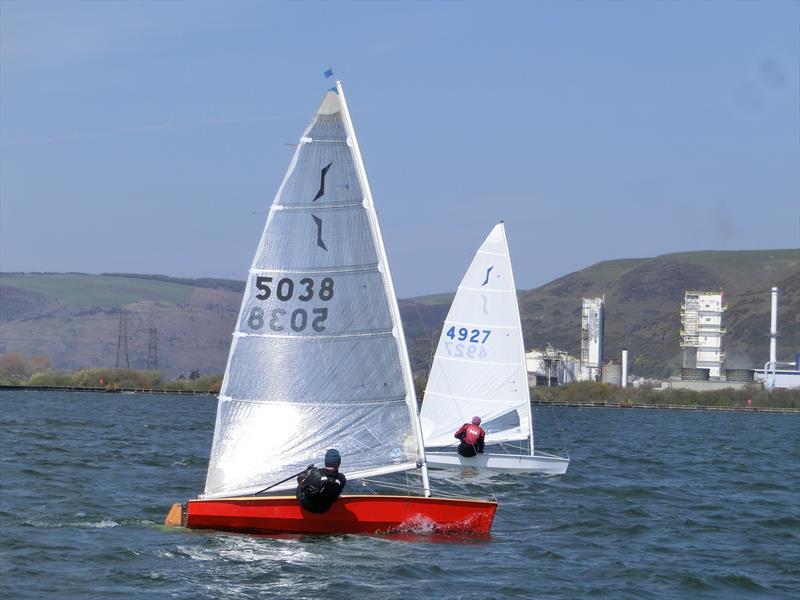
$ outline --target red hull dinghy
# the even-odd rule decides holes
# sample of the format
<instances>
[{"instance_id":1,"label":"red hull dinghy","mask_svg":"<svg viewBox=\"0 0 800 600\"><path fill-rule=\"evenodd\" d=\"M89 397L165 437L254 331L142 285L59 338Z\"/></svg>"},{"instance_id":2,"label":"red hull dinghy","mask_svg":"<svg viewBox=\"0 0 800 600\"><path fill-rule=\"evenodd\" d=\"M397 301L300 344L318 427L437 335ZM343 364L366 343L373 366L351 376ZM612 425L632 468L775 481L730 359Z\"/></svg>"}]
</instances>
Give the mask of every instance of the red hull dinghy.
<instances>
[{"instance_id":1,"label":"red hull dinghy","mask_svg":"<svg viewBox=\"0 0 800 600\"><path fill-rule=\"evenodd\" d=\"M165 524L190 528L274 534L430 533L488 534L497 506L495 501L431 497L413 379L395 293L371 192L340 82L325 95L311 123L299 141L292 162L274 200L250 270L220 392L214 436L204 493L196 500L174 505ZM294 496L258 495L265 491L293 493L295 474L321 458L329 447L341 452L341 467L349 482L413 471L421 476L421 489L407 495L349 495L355 484L346 484L343 495L322 515L304 510ZM261 490L268 482L280 483Z\"/></svg>"},{"instance_id":2,"label":"red hull dinghy","mask_svg":"<svg viewBox=\"0 0 800 600\"><path fill-rule=\"evenodd\" d=\"M166 521L167 525L180 525L194 529L209 529L253 533L342 534L380 534L397 533L489 535L496 507L496 502L486 501L406 496L372 495L343 496L325 513L317 514L302 510L294 496L248 497L189 501L186 505L175 504Z\"/></svg>"}]
</instances>

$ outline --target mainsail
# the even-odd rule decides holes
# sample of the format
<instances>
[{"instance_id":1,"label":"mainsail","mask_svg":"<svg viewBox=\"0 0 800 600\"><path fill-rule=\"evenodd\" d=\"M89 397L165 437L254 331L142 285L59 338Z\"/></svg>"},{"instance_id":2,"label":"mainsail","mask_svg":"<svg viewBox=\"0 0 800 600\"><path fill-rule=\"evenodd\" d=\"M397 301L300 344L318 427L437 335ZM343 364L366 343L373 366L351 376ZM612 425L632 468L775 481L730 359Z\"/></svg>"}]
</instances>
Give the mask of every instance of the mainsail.
<instances>
[{"instance_id":1,"label":"mainsail","mask_svg":"<svg viewBox=\"0 0 800 600\"><path fill-rule=\"evenodd\" d=\"M342 467L350 479L407 470L424 463L414 389L398 308L371 194L341 85L327 92L310 126L305 131L273 203L251 267L222 385L204 497L222 497L251 493L321 460L326 448L337 447L343 456Z\"/></svg>"},{"instance_id":2,"label":"mainsail","mask_svg":"<svg viewBox=\"0 0 800 600\"><path fill-rule=\"evenodd\" d=\"M443 327L430 374L420 415L425 446L429 448L447 446L457 443L453 436L455 431L474 416L481 416L487 444L528 440L533 455L532 421L523 342L516 292L503 222L499 223L482 244L459 286Z\"/></svg>"}]
</instances>

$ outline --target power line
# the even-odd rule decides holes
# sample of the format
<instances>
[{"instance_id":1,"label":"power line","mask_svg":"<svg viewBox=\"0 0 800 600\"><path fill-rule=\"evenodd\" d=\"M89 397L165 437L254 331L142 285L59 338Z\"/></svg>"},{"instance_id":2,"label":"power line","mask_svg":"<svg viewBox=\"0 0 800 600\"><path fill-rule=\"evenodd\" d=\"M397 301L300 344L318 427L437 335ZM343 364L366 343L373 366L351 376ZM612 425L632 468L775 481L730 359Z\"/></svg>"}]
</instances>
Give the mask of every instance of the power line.
<instances>
[{"instance_id":1,"label":"power line","mask_svg":"<svg viewBox=\"0 0 800 600\"><path fill-rule=\"evenodd\" d=\"M124 309L123 309L120 315L118 330L117 352L115 368L119 368L124 365L125 368L130 368L128 348L127 318L127 314Z\"/></svg>"},{"instance_id":2,"label":"power line","mask_svg":"<svg viewBox=\"0 0 800 600\"><path fill-rule=\"evenodd\" d=\"M148 347L146 363L146 370L158 370L158 350L157 346L158 338L157 328L153 327L148 330L149 335L148 340Z\"/></svg>"}]
</instances>

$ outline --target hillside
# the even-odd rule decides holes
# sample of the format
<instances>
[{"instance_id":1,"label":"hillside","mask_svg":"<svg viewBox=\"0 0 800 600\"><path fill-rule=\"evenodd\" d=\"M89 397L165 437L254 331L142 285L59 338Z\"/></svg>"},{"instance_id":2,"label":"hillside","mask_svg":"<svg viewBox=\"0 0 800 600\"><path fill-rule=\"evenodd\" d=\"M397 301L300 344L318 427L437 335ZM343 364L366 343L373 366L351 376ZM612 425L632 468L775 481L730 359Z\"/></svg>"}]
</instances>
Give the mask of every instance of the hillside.
<instances>
[{"instance_id":1,"label":"hillside","mask_svg":"<svg viewBox=\"0 0 800 600\"><path fill-rule=\"evenodd\" d=\"M581 304L583 297L606 296L605 346L606 358L618 358L623 347L630 350L631 372L639 375L664 377L679 370L682 354L679 345L680 307L685 289L724 289L729 309L724 317L728 333L725 342L729 367L763 366L768 357L769 290L774 284L781 288L779 307L779 359L791 360L800 347L800 250L776 250L772 251L702 252L670 254L648 259L626 259L601 262L532 290L518 292L526 348L543 348L547 343L579 357ZM415 371L425 369L430 360L431 342L438 339L439 327L446 315L452 296L436 296L400 302Z\"/></svg>"},{"instance_id":2,"label":"hillside","mask_svg":"<svg viewBox=\"0 0 800 600\"><path fill-rule=\"evenodd\" d=\"M197 369L204 373L218 373L224 370L232 332L244 287L243 282L208 280L187 280L162 277L72 274L0 274L0 353L15 351L30 355L47 355L56 368L112 367L116 364L119 323L123 307L127 316L128 354L131 368L145 368L150 327L158 330L158 366L171 376Z\"/></svg>"},{"instance_id":3,"label":"hillside","mask_svg":"<svg viewBox=\"0 0 800 600\"><path fill-rule=\"evenodd\" d=\"M606 295L606 358L617 357L623 345L631 351L631 372L646 376L664 376L680 367L679 309L684 289L725 289L728 304L726 345L729 367L764 365L768 351L769 289L773 284L781 287L779 357L789 361L800 347L800 250L676 253L653 258L606 261L565 276L536 289L519 292L526 347L543 347L546 343L578 355L581 297ZM57 368L70 369L87 366L115 366L120 316L124 307L128 324L128 353L131 367L145 367L149 328L158 328L158 366L171 376L197 369L205 373L221 372L224 368L244 282L212 279L183 279L160 276L115 274L95 275L71 274L0 274L0 353L11 351L48 356ZM445 293L399 301L415 373L425 371L453 295Z\"/></svg>"}]
</instances>

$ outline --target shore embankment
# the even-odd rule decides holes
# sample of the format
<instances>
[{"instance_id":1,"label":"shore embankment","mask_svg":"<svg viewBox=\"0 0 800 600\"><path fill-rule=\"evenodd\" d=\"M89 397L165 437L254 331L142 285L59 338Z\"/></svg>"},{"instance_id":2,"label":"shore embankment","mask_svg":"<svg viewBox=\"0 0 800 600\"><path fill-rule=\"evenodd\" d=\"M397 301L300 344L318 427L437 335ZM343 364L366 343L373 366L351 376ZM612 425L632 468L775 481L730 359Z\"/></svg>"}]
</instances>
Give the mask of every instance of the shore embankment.
<instances>
[{"instance_id":1,"label":"shore embankment","mask_svg":"<svg viewBox=\"0 0 800 600\"><path fill-rule=\"evenodd\" d=\"M782 407L776 407L718 406L694 405L659 404L639 404L612 402L573 402L553 401L531 400L532 404L542 406L578 407L583 408L608 408L631 409L651 409L694 411L740 412L796 413L800 415L800 408Z\"/></svg>"},{"instance_id":2,"label":"shore embankment","mask_svg":"<svg viewBox=\"0 0 800 600\"><path fill-rule=\"evenodd\" d=\"M694 411L784 413L800 414L800 408L789 406L770 406L760 404L756 406L727 405L681 404L654 401L646 403L640 403L621 401L565 400L553 400L540 398L534 393L531 403L538 406L550 406L588 408L647 409ZM180 395L207 396L216 396L219 392L215 390L198 390L146 388L57 386L0 385L0 391L44 391L79 392L121 394Z\"/></svg>"},{"instance_id":3,"label":"shore embankment","mask_svg":"<svg viewBox=\"0 0 800 600\"><path fill-rule=\"evenodd\" d=\"M13 391L50 391L101 393L123 393L173 395L217 395L219 391L201 390L169 389L139 388L89 387L61 386L40 386L18 385L0 385L0 391L4 390Z\"/></svg>"}]
</instances>

